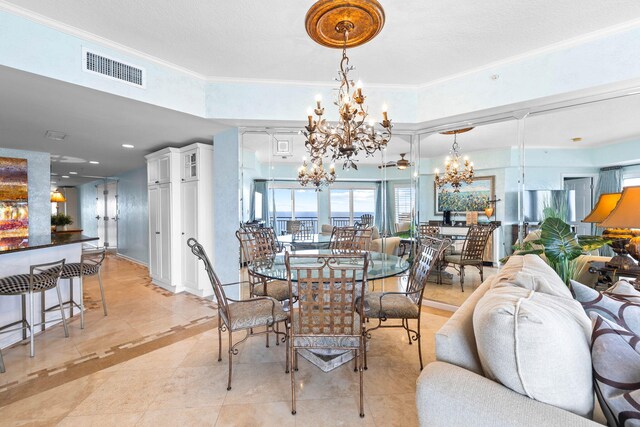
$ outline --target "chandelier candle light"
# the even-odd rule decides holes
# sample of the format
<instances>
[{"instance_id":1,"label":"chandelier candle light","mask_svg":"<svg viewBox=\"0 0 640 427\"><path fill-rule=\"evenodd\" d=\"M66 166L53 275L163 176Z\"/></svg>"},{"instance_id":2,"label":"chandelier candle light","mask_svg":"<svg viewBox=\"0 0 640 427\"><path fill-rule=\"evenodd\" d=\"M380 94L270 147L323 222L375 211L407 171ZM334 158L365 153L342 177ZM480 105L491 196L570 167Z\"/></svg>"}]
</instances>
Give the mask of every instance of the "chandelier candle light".
<instances>
[{"instance_id":1,"label":"chandelier candle light","mask_svg":"<svg viewBox=\"0 0 640 427\"><path fill-rule=\"evenodd\" d=\"M438 169L435 169L435 184L440 188L443 193L447 191L445 187L448 183L452 187L454 192L459 192L461 186L465 183L470 185L473 181L474 174L473 163L466 157L462 158L459 152L459 146L457 142L457 134L467 132L473 129L472 127L452 131L440 132L444 135L454 135L454 142L450 154L445 160L445 168L444 175L441 177ZM463 165L463 170L460 169Z\"/></svg>"},{"instance_id":2,"label":"chandelier candle light","mask_svg":"<svg viewBox=\"0 0 640 427\"><path fill-rule=\"evenodd\" d=\"M315 186L316 191L322 191L322 187L330 185L335 181L335 165L331 164L330 167L329 174L324 170L321 159L316 163L312 162L310 170L306 158L304 156L302 165L298 170L298 182L304 187L310 183Z\"/></svg>"},{"instance_id":3,"label":"chandelier candle light","mask_svg":"<svg viewBox=\"0 0 640 427\"><path fill-rule=\"evenodd\" d=\"M318 43L329 47L342 48L342 58L340 62L338 80L340 84L334 103L338 108L339 120L335 125L330 125L324 117L325 110L322 105L322 95L316 95L316 107L307 111L308 124L303 132L306 138L305 145L310 155L310 162L321 169L323 157L329 156L334 161L343 161L343 169L357 169L355 157L363 151L369 156L385 148L391 137L392 124L388 117L386 103L382 108L382 121L378 124L382 127L376 130L376 123L369 115L364 103L366 98L360 80L356 85L349 77L349 72L355 68L348 63L347 48L363 44L377 35L384 24L384 11L378 2L374 0L341 1L329 0L319 0L309 10L306 17L306 26L309 36Z\"/></svg>"}]
</instances>

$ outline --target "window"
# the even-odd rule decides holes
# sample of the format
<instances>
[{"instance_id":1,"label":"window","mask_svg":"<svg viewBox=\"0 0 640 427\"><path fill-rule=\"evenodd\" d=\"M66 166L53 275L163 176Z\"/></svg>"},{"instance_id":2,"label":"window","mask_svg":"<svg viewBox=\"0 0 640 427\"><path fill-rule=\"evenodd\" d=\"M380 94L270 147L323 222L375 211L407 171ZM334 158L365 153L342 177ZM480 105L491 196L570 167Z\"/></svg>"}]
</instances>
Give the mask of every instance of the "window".
<instances>
[{"instance_id":1,"label":"window","mask_svg":"<svg viewBox=\"0 0 640 427\"><path fill-rule=\"evenodd\" d=\"M411 221L411 215L413 206L414 194L414 189L407 185L403 186L394 186L395 214L395 222L398 223Z\"/></svg>"},{"instance_id":2,"label":"window","mask_svg":"<svg viewBox=\"0 0 640 427\"><path fill-rule=\"evenodd\" d=\"M317 233L318 202L316 191L312 189L288 188L277 188L271 188L273 202L269 208L269 213L271 220L271 224L275 227L276 233L281 234L285 231L287 222L291 220L298 220L302 221L304 230L309 234L313 234Z\"/></svg>"},{"instance_id":3,"label":"window","mask_svg":"<svg viewBox=\"0 0 640 427\"><path fill-rule=\"evenodd\" d=\"M623 181L623 188L625 187L636 186L640 186L640 177L635 177L631 178L624 178Z\"/></svg>"},{"instance_id":4,"label":"window","mask_svg":"<svg viewBox=\"0 0 640 427\"><path fill-rule=\"evenodd\" d=\"M330 201L331 223L335 226L347 226L352 225L357 221L365 214L375 215L375 189L330 189Z\"/></svg>"},{"instance_id":5,"label":"window","mask_svg":"<svg viewBox=\"0 0 640 427\"><path fill-rule=\"evenodd\" d=\"M263 196L262 194L258 192L254 192L254 218L257 220L264 220L264 218L262 218L263 206Z\"/></svg>"}]
</instances>

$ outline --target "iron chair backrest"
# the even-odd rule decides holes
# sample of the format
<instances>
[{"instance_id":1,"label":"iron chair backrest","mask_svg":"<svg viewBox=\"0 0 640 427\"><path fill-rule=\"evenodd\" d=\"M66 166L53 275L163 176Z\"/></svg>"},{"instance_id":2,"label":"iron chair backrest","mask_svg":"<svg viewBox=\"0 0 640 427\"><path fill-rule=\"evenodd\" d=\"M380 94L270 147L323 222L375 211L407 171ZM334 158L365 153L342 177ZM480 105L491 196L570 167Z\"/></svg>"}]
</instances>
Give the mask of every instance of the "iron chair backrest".
<instances>
[{"instance_id":1,"label":"iron chair backrest","mask_svg":"<svg viewBox=\"0 0 640 427\"><path fill-rule=\"evenodd\" d=\"M329 336L348 335L353 336L360 335L361 331L357 329L361 323L356 322L356 318L363 309L357 310L356 304L362 304L367 281L369 254L365 253L357 255L327 255L291 254L287 252L285 258L290 296L296 295L298 299L298 313L292 329L292 335L322 335ZM292 279L294 275L297 281L295 288Z\"/></svg>"},{"instance_id":2,"label":"iron chair backrest","mask_svg":"<svg viewBox=\"0 0 640 427\"><path fill-rule=\"evenodd\" d=\"M100 268L106 256L106 250L104 247L103 249L91 250L83 251L81 257L81 270L84 274L85 266L90 267L96 267Z\"/></svg>"},{"instance_id":3,"label":"iron chair backrest","mask_svg":"<svg viewBox=\"0 0 640 427\"><path fill-rule=\"evenodd\" d=\"M330 241L329 248L336 251L340 251L346 253L360 253L369 251L370 249L372 237L372 228L346 227L334 227Z\"/></svg>"},{"instance_id":4,"label":"iron chair backrest","mask_svg":"<svg viewBox=\"0 0 640 427\"><path fill-rule=\"evenodd\" d=\"M470 260L482 260L486 244L493 231L495 230L497 224L491 223L486 224L470 224L466 237L461 255L461 261Z\"/></svg>"},{"instance_id":5,"label":"iron chair backrest","mask_svg":"<svg viewBox=\"0 0 640 427\"><path fill-rule=\"evenodd\" d=\"M440 230L439 226L430 225L426 223L423 223L419 225L419 236L420 238L428 236L432 237L436 237L440 234Z\"/></svg>"},{"instance_id":6,"label":"iron chair backrest","mask_svg":"<svg viewBox=\"0 0 640 427\"><path fill-rule=\"evenodd\" d=\"M274 242L275 234L271 234L268 229L260 230L262 229L246 230L241 229L236 231L236 236L241 246L244 258L248 263L252 263L257 260L271 258L277 253L277 246Z\"/></svg>"},{"instance_id":7,"label":"iron chair backrest","mask_svg":"<svg viewBox=\"0 0 640 427\"><path fill-rule=\"evenodd\" d=\"M434 237L425 236L418 247L409 274L406 292L408 293L408 297L419 306L422 299L425 286L428 278L437 261L441 258L442 254L452 243L451 239L438 239Z\"/></svg>"},{"instance_id":8,"label":"iron chair backrest","mask_svg":"<svg viewBox=\"0 0 640 427\"><path fill-rule=\"evenodd\" d=\"M229 306L226 295L220 280L216 274L206 253L202 245L194 238L189 238L187 244L190 248L193 254L203 262L215 295L220 313L227 326L228 326L230 321L229 310Z\"/></svg>"},{"instance_id":9,"label":"iron chair backrest","mask_svg":"<svg viewBox=\"0 0 640 427\"><path fill-rule=\"evenodd\" d=\"M363 214L360 219L360 221L359 221L362 226L372 226L374 218L372 214Z\"/></svg>"}]
</instances>

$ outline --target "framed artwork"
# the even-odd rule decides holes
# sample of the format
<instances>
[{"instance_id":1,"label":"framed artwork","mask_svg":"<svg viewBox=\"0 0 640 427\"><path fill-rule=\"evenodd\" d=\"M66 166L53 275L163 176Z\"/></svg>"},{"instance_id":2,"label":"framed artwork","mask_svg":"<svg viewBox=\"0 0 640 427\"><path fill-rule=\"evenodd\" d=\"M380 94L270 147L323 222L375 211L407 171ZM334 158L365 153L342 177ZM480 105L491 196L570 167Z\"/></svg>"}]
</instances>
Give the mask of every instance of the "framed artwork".
<instances>
[{"instance_id":1,"label":"framed artwork","mask_svg":"<svg viewBox=\"0 0 640 427\"><path fill-rule=\"evenodd\" d=\"M454 212L484 212L484 209L489 206L489 201L495 199L495 176L474 177L472 184L464 184L458 193L454 192L452 188L448 185L444 186L445 192L437 188L434 182L435 206L435 214L441 214L446 210Z\"/></svg>"},{"instance_id":2,"label":"framed artwork","mask_svg":"<svg viewBox=\"0 0 640 427\"><path fill-rule=\"evenodd\" d=\"M28 235L28 183L27 160L23 159L0 157L0 238L12 238L26 236Z\"/></svg>"}]
</instances>

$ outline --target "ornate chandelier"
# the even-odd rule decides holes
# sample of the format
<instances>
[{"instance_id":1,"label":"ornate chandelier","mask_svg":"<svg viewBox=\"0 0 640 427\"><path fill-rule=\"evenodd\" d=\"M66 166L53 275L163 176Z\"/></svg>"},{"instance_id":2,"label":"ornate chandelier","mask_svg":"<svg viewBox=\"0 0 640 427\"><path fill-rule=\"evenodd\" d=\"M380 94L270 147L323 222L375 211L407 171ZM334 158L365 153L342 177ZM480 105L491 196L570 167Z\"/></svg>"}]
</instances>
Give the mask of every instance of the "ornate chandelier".
<instances>
[{"instance_id":1,"label":"ornate chandelier","mask_svg":"<svg viewBox=\"0 0 640 427\"><path fill-rule=\"evenodd\" d=\"M356 85L348 76L349 71L353 70L346 52L347 48L365 43L377 35L384 24L384 12L378 2L374 0L339 1L333 0L319 0L309 10L306 17L306 29L311 38L322 45L342 49L342 55L338 77L340 84L334 104L338 107L339 119L333 127L325 120L321 96L316 96L316 108L307 110L308 124L303 132L306 138L305 145L310 155L312 163L317 164L324 156L330 156L333 161L343 161L343 169L357 168L354 158L361 152L365 152L368 157L385 148L391 137L392 121L388 119L386 104L382 107L383 120L378 124L382 127L377 130L375 122L369 115L364 103L366 98L363 94L361 81Z\"/></svg>"},{"instance_id":2,"label":"ornate chandelier","mask_svg":"<svg viewBox=\"0 0 640 427\"><path fill-rule=\"evenodd\" d=\"M459 192L461 186L465 183L472 184L474 175L473 164L466 156L462 158L459 152L459 146L457 142L457 134L467 132L473 129L472 127L452 131L442 132L440 134L449 135L454 134L454 140L450 154L445 160L445 168L444 175L440 177L438 168L435 171L435 183L442 192L447 192L446 185L448 184L452 187L454 192Z\"/></svg>"},{"instance_id":3,"label":"ornate chandelier","mask_svg":"<svg viewBox=\"0 0 640 427\"><path fill-rule=\"evenodd\" d=\"M298 170L298 181L303 187L308 185L310 183L315 186L316 191L322 191L322 187L330 185L335 181L335 168L333 164L330 167L329 174L324 170L321 159L316 162L312 160L310 169L305 157L303 160L303 164Z\"/></svg>"}]
</instances>

